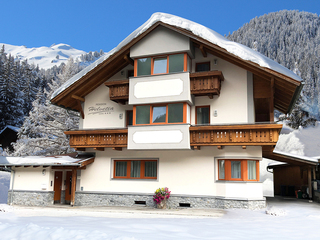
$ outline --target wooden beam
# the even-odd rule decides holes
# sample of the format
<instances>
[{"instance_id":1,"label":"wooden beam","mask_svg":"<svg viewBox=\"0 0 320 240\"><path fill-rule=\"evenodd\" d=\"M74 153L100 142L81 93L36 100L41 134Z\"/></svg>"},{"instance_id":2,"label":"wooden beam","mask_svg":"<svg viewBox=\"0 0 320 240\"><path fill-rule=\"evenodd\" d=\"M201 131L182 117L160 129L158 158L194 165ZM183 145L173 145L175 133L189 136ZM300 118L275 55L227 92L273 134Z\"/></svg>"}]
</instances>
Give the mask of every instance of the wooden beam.
<instances>
[{"instance_id":1,"label":"wooden beam","mask_svg":"<svg viewBox=\"0 0 320 240\"><path fill-rule=\"evenodd\" d=\"M196 150L200 150L202 148L199 146L193 146L193 149Z\"/></svg>"},{"instance_id":2,"label":"wooden beam","mask_svg":"<svg viewBox=\"0 0 320 240\"><path fill-rule=\"evenodd\" d=\"M85 99L76 95L75 95L70 96L74 99L78 100L82 102L85 102Z\"/></svg>"},{"instance_id":3,"label":"wooden beam","mask_svg":"<svg viewBox=\"0 0 320 240\"><path fill-rule=\"evenodd\" d=\"M72 169L72 175L71 190L71 201L70 205L73 206L74 206L75 202L75 195L76 187L77 175L77 171L76 169Z\"/></svg>"},{"instance_id":4,"label":"wooden beam","mask_svg":"<svg viewBox=\"0 0 320 240\"><path fill-rule=\"evenodd\" d=\"M85 148L79 148L75 147L74 149L77 151L85 151Z\"/></svg>"},{"instance_id":5,"label":"wooden beam","mask_svg":"<svg viewBox=\"0 0 320 240\"><path fill-rule=\"evenodd\" d=\"M270 112L270 116L269 114L270 118L269 121L272 122L274 122L274 77L271 78L270 90L271 94L270 95L270 107L269 105Z\"/></svg>"},{"instance_id":6,"label":"wooden beam","mask_svg":"<svg viewBox=\"0 0 320 240\"><path fill-rule=\"evenodd\" d=\"M118 151L122 151L122 147L115 147L111 149Z\"/></svg>"},{"instance_id":7,"label":"wooden beam","mask_svg":"<svg viewBox=\"0 0 320 240\"><path fill-rule=\"evenodd\" d=\"M242 146L242 149L246 149L248 147L246 146Z\"/></svg>"},{"instance_id":8,"label":"wooden beam","mask_svg":"<svg viewBox=\"0 0 320 240\"><path fill-rule=\"evenodd\" d=\"M219 145L218 144L217 149L221 150L223 147L224 146Z\"/></svg>"},{"instance_id":9,"label":"wooden beam","mask_svg":"<svg viewBox=\"0 0 320 240\"><path fill-rule=\"evenodd\" d=\"M104 147L96 147L92 149L99 151L104 151Z\"/></svg>"},{"instance_id":10,"label":"wooden beam","mask_svg":"<svg viewBox=\"0 0 320 240\"><path fill-rule=\"evenodd\" d=\"M312 170L310 166L308 169L308 181L309 195L309 199L312 199L313 195L312 197L312 177L311 172L312 174L311 170Z\"/></svg>"},{"instance_id":11,"label":"wooden beam","mask_svg":"<svg viewBox=\"0 0 320 240\"><path fill-rule=\"evenodd\" d=\"M203 56L203 57L207 57L207 53L203 45L201 44L199 48Z\"/></svg>"},{"instance_id":12,"label":"wooden beam","mask_svg":"<svg viewBox=\"0 0 320 240\"><path fill-rule=\"evenodd\" d=\"M75 169L78 167L76 166L52 166L52 169L59 170L66 170L69 169L67 170Z\"/></svg>"},{"instance_id":13,"label":"wooden beam","mask_svg":"<svg viewBox=\"0 0 320 240\"><path fill-rule=\"evenodd\" d=\"M94 162L94 158L92 158L88 160L81 163L81 167L87 166L88 165Z\"/></svg>"},{"instance_id":14,"label":"wooden beam","mask_svg":"<svg viewBox=\"0 0 320 240\"><path fill-rule=\"evenodd\" d=\"M126 55L125 54L124 59L128 64L129 64L133 66L134 66L134 62L131 58Z\"/></svg>"}]
</instances>

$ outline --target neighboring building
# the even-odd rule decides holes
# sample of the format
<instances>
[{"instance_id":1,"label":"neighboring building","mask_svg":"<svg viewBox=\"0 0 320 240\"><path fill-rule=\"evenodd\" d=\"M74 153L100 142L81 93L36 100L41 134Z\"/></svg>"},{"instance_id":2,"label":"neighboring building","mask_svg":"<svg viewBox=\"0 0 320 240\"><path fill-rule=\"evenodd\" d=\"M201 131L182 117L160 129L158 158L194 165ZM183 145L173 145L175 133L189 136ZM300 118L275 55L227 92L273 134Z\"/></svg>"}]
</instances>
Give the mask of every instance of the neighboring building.
<instances>
[{"instance_id":1,"label":"neighboring building","mask_svg":"<svg viewBox=\"0 0 320 240\"><path fill-rule=\"evenodd\" d=\"M157 13L110 52L69 80L54 93L51 102L58 106L79 111L81 115L79 130L65 132L70 138L70 145L78 151L95 152L95 159L93 163L75 169L70 176L77 181L71 189L71 205L98 205L102 206L144 204L153 207L152 195L158 187L168 187L172 194L168 204L172 209L180 206L226 208L232 207L253 208L261 208L265 206L263 184L260 180L261 173L267 170L260 167L265 155L272 156L282 125L274 123L274 108L286 114L290 112L302 88L302 80L291 71L255 51L240 44L231 42L208 28L185 19L166 14ZM23 189L28 192L21 182L28 178L19 178L19 173L31 171L41 172L42 168L14 168L15 174L13 192ZM53 181L56 172L63 172L62 182L67 178L67 169L64 165L59 169L48 166L48 182ZM36 173L30 173L29 178L35 178ZM53 191L54 186L49 186L47 190Z\"/></svg>"},{"instance_id":2,"label":"neighboring building","mask_svg":"<svg viewBox=\"0 0 320 240\"><path fill-rule=\"evenodd\" d=\"M8 151L13 151L13 148L12 143L16 142L17 138L17 133L18 135L19 128L13 126L7 125L0 131L0 146L3 150L4 149L8 148L10 150Z\"/></svg>"}]
</instances>

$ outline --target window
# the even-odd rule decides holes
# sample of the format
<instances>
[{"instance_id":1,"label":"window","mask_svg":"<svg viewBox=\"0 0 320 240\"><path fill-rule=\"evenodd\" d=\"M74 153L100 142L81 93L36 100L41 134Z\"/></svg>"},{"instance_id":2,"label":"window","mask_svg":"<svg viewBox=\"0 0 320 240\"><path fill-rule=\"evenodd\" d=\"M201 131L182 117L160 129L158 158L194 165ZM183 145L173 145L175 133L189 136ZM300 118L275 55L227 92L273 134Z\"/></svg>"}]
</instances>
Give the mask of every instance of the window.
<instances>
[{"instance_id":1,"label":"window","mask_svg":"<svg viewBox=\"0 0 320 240\"><path fill-rule=\"evenodd\" d=\"M182 123L186 123L186 110L187 104L185 103L169 103L171 104L161 105L144 105L134 106L133 109L133 113L134 117L133 121L133 125L146 124L163 124Z\"/></svg>"},{"instance_id":2,"label":"window","mask_svg":"<svg viewBox=\"0 0 320 240\"><path fill-rule=\"evenodd\" d=\"M210 62L203 62L201 63L196 63L196 72L210 71Z\"/></svg>"},{"instance_id":3,"label":"window","mask_svg":"<svg viewBox=\"0 0 320 240\"><path fill-rule=\"evenodd\" d=\"M180 72L187 71L187 55L188 54L185 53L181 54L176 54L156 57L152 57L137 59L135 61L136 76L151 75L162 74Z\"/></svg>"},{"instance_id":4,"label":"window","mask_svg":"<svg viewBox=\"0 0 320 240\"><path fill-rule=\"evenodd\" d=\"M133 179L156 179L157 177L157 160L114 160L114 178Z\"/></svg>"},{"instance_id":5,"label":"window","mask_svg":"<svg viewBox=\"0 0 320 240\"><path fill-rule=\"evenodd\" d=\"M210 106L197 106L196 109L196 124L210 124Z\"/></svg>"},{"instance_id":6,"label":"window","mask_svg":"<svg viewBox=\"0 0 320 240\"><path fill-rule=\"evenodd\" d=\"M259 181L259 162L258 160L254 160L232 159L219 159L218 162L218 179L220 180L235 181Z\"/></svg>"}]
</instances>

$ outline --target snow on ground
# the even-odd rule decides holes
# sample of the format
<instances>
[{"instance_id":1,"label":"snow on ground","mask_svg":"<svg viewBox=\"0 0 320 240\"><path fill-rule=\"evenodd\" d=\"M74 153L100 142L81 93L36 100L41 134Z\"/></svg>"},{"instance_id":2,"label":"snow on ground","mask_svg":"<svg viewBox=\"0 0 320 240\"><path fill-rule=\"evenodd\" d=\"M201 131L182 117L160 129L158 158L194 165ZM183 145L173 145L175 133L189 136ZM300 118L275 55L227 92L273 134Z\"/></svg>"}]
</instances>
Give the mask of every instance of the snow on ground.
<instances>
[{"instance_id":1,"label":"snow on ground","mask_svg":"<svg viewBox=\"0 0 320 240\"><path fill-rule=\"evenodd\" d=\"M275 149L277 151L289 153L297 155L301 155L311 157L320 156L320 126L318 121L315 127L309 126L311 127L304 128L300 127L299 129L295 130L291 129L287 126L284 126Z\"/></svg>"},{"instance_id":2,"label":"snow on ground","mask_svg":"<svg viewBox=\"0 0 320 240\"><path fill-rule=\"evenodd\" d=\"M160 212L169 212L174 210L157 210L142 208L146 210L133 209L129 211L128 208L110 208L110 210L99 211L99 208L80 208L73 210L60 208L42 208L20 207L9 207L5 205L0 206L0 210L5 208L6 212L0 211L0 225L1 239L30 239L34 240L41 239L111 239L122 240L151 239L218 239L222 240L233 239L319 239L318 229L320 222L320 204L294 199L281 200L277 199L269 199L268 208L259 211L243 210L216 210L219 214L212 217L197 216L197 212L202 213L208 210L192 210L189 216L157 214ZM265 214L267 210L275 214ZM27 217L28 211L32 216Z\"/></svg>"}]
</instances>

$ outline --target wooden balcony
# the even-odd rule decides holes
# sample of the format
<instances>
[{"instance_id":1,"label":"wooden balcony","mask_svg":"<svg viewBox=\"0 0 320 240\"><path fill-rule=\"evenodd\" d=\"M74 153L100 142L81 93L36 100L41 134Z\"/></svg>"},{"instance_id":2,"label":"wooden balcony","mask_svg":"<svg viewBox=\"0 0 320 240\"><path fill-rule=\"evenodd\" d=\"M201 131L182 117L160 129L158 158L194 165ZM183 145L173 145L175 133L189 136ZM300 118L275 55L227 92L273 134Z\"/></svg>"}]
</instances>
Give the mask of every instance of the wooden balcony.
<instances>
[{"instance_id":1,"label":"wooden balcony","mask_svg":"<svg viewBox=\"0 0 320 240\"><path fill-rule=\"evenodd\" d=\"M283 125L280 124L250 124L246 125L241 125L201 126L190 126L190 145L195 147L206 146L225 146L238 145L244 147L250 145L260 146L264 146L268 145L275 146L278 140L280 131Z\"/></svg>"},{"instance_id":2,"label":"wooden balcony","mask_svg":"<svg viewBox=\"0 0 320 240\"><path fill-rule=\"evenodd\" d=\"M114 101L121 104L125 104L129 97L129 80L127 79L128 80L117 81L105 82L105 85L109 87L109 92L110 100Z\"/></svg>"},{"instance_id":3,"label":"wooden balcony","mask_svg":"<svg viewBox=\"0 0 320 240\"><path fill-rule=\"evenodd\" d=\"M212 99L214 94L215 95L220 95L221 85L221 81L223 81L224 77L221 71L210 71L206 72L200 72L190 73L190 84L191 94L193 94L196 96L207 96Z\"/></svg>"},{"instance_id":4,"label":"wooden balcony","mask_svg":"<svg viewBox=\"0 0 320 240\"><path fill-rule=\"evenodd\" d=\"M119 150L124 147L127 147L127 139L128 129L127 128L123 129L114 129L102 130L104 129L98 130L84 130L70 131L66 131L65 134L70 136L69 142L71 147L80 150L87 148L94 148L97 150L102 150L105 148L113 148Z\"/></svg>"}]
</instances>

